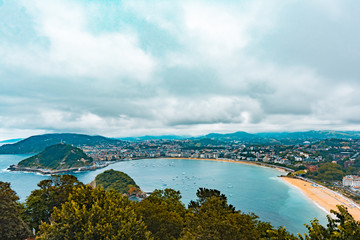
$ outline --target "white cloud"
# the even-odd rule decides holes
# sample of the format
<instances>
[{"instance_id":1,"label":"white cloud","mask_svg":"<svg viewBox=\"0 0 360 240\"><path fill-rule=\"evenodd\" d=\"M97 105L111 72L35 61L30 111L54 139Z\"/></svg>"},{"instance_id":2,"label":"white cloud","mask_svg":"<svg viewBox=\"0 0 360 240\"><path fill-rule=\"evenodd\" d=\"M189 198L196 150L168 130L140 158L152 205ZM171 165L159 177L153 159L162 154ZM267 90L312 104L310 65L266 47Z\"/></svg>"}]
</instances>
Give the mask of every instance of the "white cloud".
<instances>
[{"instance_id":1,"label":"white cloud","mask_svg":"<svg viewBox=\"0 0 360 240\"><path fill-rule=\"evenodd\" d=\"M24 133L28 133L29 129L45 129L49 131L74 131L111 136L154 134L201 134L211 131L228 132L240 130L257 131L338 128L358 127L360 101L355 97L360 86L344 78L337 81L322 73L316 65L305 62L284 64L278 55L274 59L262 57L273 50L262 46L267 37L280 30L285 38L284 45L278 48L286 47L287 28L282 28L296 22L301 26L303 19L293 18L292 9L298 6L317 12L325 12L341 22L345 9L340 1L324 2L280 1L276 0L264 1L125 1L116 3L113 20L121 23L106 31L95 31L93 24L100 24L106 17L100 2L85 3L81 1L37 0L32 2L22 1L35 35L28 43L14 42L0 36L0 78L5 79L0 81L0 133L9 134L9 129L24 129ZM343 63L334 56L330 56L338 63L340 69ZM314 45L321 46L326 43L312 40ZM295 52L285 52L290 56L297 56ZM297 45L296 38L292 37L292 44ZM299 26L296 30L300 34L303 30ZM153 54L161 49L161 54ZM46 130L33 130L39 132Z\"/></svg>"},{"instance_id":2,"label":"white cloud","mask_svg":"<svg viewBox=\"0 0 360 240\"><path fill-rule=\"evenodd\" d=\"M48 41L48 46L38 45L31 45L24 49L18 46L9 44L3 47L1 52L4 57L3 59L6 63L15 67L22 67L36 74L41 74L66 77L83 77L106 80L111 79L130 78L137 81L149 81L156 68L156 59L140 48L136 35L132 32L116 32L99 34L95 34L89 31L92 26L88 26L89 10L85 6L69 1L48 1L39 0L30 2L25 1L23 2L26 7L28 12L33 18L38 35L44 38Z\"/></svg>"}]
</instances>

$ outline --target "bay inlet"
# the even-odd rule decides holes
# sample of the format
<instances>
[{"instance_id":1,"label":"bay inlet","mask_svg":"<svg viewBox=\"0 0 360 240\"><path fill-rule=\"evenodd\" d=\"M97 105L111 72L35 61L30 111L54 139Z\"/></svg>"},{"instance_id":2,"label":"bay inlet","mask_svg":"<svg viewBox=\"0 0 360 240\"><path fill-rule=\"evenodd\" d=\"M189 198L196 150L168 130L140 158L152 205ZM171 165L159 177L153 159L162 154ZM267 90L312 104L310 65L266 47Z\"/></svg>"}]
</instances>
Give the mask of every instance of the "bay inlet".
<instances>
[{"instance_id":1,"label":"bay inlet","mask_svg":"<svg viewBox=\"0 0 360 240\"><path fill-rule=\"evenodd\" d=\"M201 187L218 189L228 197L228 202L234 205L239 210L246 212L254 212L261 220L270 222L275 226L285 226L292 233L303 233L307 231L303 223L309 223L315 216L323 225L326 221L326 214L309 199L298 189L285 183L278 176L285 173L277 169L251 165L227 162L205 161L198 161L182 159L144 159L138 160L118 162L94 171L73 173L79 180L85 183L90 183L100 173L109 169L123 171L133 178L143 191L150 192L156 189L172 188L180 191L182 195L182 200L185 204L196 198L196 190ZM11 172L6 170L10 165L15 164L30 155L0 155L0 181L10 182L12 187L20 197L22 202L36 188L39 181L49 178L49 176L35 173L19 172Z\"/></svg>"}]
</instances>

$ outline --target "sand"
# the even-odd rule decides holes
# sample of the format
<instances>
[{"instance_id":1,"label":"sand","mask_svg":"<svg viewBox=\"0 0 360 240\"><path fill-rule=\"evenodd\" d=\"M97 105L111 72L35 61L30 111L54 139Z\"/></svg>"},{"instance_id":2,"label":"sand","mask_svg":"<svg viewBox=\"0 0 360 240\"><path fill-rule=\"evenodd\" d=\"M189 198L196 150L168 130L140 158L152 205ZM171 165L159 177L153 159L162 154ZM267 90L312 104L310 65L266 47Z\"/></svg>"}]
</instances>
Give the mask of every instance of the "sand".
<instances>
[{"instance_id":1,"label":"sand","mask_svg":"<svg viewBox=\"0 0 360 240\"><path fill-rule=\"evenodd\" d=\"M349 212L356 220L360 220L360 207L352 201L338 193L320 185L311 183L300 179L287 177L282 177L283 180L292 185L298 188L308 197L322 208L325 209L328 214L330 214L330 210L337 210L336 205L343 205L347 207Z\"/></svg>"}]
</instances>

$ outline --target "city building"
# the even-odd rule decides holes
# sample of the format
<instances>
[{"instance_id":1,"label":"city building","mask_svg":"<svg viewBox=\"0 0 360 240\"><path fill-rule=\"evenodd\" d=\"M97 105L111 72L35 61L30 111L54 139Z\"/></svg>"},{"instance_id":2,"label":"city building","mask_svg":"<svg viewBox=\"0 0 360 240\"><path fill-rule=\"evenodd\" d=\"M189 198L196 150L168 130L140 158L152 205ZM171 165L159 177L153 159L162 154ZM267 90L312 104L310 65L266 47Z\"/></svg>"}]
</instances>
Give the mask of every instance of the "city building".
<instances>
[{"instance_id":1,"label":"city building","mask_svg":"<svg viewBox=\"0 0 360 240\"><path fill-rule=\"evenodd\" d=\"M343 178L343 186L358 187L360 187L360 177L352 175L348 175L344 177Z\"/></svg>"}]
</instances>

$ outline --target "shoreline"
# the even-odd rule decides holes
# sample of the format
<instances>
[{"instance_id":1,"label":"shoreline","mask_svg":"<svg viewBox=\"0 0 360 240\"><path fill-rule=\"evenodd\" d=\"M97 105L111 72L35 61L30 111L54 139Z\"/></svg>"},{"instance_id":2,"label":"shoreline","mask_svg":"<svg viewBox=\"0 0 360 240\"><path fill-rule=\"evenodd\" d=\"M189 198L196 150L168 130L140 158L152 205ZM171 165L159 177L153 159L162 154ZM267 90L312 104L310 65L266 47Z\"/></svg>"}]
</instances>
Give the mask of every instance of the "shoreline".
<instances>
[{"instance_id":1,"label":"shoreline","mask_svg":"<svg viewBox=\"0 0 360 240\"><path fill-rule=\"evenodd\" d=\"M337 211L336 205L342 205L346 207L351 215L353 216L355 220L360 220L360 207L355 203L351 200L336 192L321 185L307 181L306 179L293 178L289 177L280 177L283 181L298 189L317 206L324 211L329 215L332 215L329 210L333 210Z\"/></svg>"},{"instance_id":2,"label":"shoreline","mask_svg":"<svg viewBox=\"0 0 360 240\"><path fill-rule=\"evenodd\" d=\"M111 164L107 164L99 166L81 167L65 169L54 170L48 169L35 168L27 167L20 167L17 165L11 165L5 170L12 171L31 172L35 173L39 173L43 175L54 174L69 173L74 172L91 171L99 169L106 167Z\"/></svg>"},{"instance_id":3,"label":"shoreline","mask_svg":"<svg viewBox=\"0 0 360 240\"><path fill-rule=\"evenodd\" d=\"M242 160L223 159L219 159L201 158L194 158L170 157L161 157L156 159L175 159L194 160L202 160L209 161L226 162L244 164L253 165L267 167L276 169L287 173L290 172L294 172L294 170L289 168L275 165L265 163L261 162L253 162ZM146 159L152 159L150 158L143 158Z\"/></svg>"}]
</instances>

